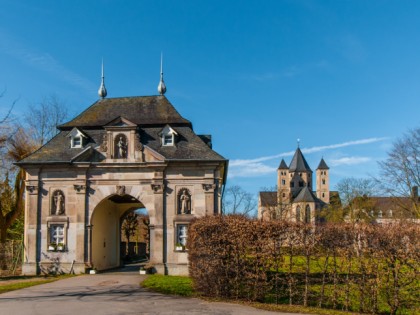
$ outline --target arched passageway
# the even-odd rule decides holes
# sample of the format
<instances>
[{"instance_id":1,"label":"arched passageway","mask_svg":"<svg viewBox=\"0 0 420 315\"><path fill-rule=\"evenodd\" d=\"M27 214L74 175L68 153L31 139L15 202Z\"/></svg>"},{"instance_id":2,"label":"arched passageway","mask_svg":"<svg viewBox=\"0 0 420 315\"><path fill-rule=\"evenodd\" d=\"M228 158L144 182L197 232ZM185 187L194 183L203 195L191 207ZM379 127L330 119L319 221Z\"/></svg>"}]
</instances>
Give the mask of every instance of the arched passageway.
<instances>
[{"instance_id":1,"label":"arched passageway","mask_svg":"<svg viewBox=\"0 0 420 315\"><path fill-rule=\"evenodd\" d=\"M98 270L104 270L118 267L122 265L123 260L123 256L121 252L121 227L124 217L129 213L141 208L145 208L143 204L137 199L130 195L125 194L121 195L116 194L108 197L101 201L94 209L91 220L91 258L92 267Z\"/></svg>"}]
</instances>

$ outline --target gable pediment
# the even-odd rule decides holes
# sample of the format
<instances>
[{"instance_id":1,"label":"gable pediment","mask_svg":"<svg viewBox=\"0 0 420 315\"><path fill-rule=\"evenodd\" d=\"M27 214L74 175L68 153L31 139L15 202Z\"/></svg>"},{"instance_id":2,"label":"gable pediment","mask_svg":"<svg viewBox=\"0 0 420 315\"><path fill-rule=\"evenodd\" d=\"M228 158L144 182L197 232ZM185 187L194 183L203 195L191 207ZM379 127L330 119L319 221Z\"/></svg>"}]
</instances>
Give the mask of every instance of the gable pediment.
<instances>
[{"instance_id":1,"label":"gable pediment","mask_svg":"<svg viewBox=\"0 0 420 315\"><path fill-rule=\"evenodd\" d=\"M137 127L137 125L129 120L125 118L120 116L111 121L104 126L105 129L114 129L119 128L124 129L126 128L131 129Z\"/></svg>"}]
</instances>

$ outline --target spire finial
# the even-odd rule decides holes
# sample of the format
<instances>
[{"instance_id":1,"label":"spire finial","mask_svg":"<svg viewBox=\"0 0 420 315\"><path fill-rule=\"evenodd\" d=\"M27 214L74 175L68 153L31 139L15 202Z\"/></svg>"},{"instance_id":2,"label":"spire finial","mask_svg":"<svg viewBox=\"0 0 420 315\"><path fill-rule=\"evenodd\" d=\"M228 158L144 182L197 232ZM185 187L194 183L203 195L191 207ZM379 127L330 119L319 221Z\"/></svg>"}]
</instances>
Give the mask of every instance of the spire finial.
<instances>
[{"instance_id":1,"label":"spire finial","mask_svg":"<svg viewBox=\"0 0 420 315\"><path fill-rule=\"evenodd\" d=\"M98 92L99 97L103 99L104 98L107 96L107 91L105 87L104 80L104 67L103 58L102 60L102 64L101 68L102 72L101 80L101 84L99 89Z\"/></svg>"},{"instance_id":2,"label":"spire finial","mask_svg":"<svg viewBox=\"0 0 420 315\"><path fill-rule=\"evenodd\" d=\"M300 140L298 137L297 142L297 147L300 148Z\"/></svg>"},{"instance_id":3,"label":"spire finial","mask_svg":"<svg viewBox=\"0 0 420 315\"><path fill-rule=\"evenodd\" d=\"M157 88L160 95L164 95L166 91L166 88L163 77L163 55L161 52L161 66L160 77L160 81Z\"/></svg>"}]
</instances>

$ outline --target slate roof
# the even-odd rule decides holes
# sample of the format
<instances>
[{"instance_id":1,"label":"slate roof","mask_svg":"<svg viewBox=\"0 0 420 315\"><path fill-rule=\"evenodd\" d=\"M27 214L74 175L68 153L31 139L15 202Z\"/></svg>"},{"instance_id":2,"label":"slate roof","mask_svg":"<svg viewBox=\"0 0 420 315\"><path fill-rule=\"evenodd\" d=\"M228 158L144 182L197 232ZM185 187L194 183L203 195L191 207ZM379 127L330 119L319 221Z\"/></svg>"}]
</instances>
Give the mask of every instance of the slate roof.
<instances>
[{"instance_id":1,"label":"slate roof","mask_svg":"<svg viewBox=\"0 0 420 315\"><path fill-rule=\"evenodd\" d=\"M323 158L322 158L317 168L318 169L322 170L324 169L328 170L329 168Z\"/></svg>"},{"instance_id":2,"label":"slate roof","mask_svg":"<svg viewBox=\"0 0 420 315\"><path fill-rule=\"evenodd\" d=\"M300 149L298 147L293 157L289 167L289 171L292 172L312 172Z\"/></svg>"},{"instance_id":3,"label":"slate roof","mask_svg":"<svg viewBox=\"0 0 420 315\"><path fill-rule=\"evenodd\" d=\"M139 96L135 97L107 98L97 101L74 119L60 126L59 129L66 129L74 127L96 127L103 126L118 117L123 117L138 125L169 124L173 125L180 124L186 124L191 125L191 122L182 117L168 100L165 96Z\"/></svg>"},{"instance_id":4,"label":"slate roof","mask_svg":"<svg viewBox=\"0 0 420 315\"><path fill-rule=\"evenodd\" d=\"M280 164L278 168L279 169L288 169L288 167L285 161L283 160L285 159L282 159Z\"/></svg>"},{"instance_id":5,"label":"slate roof","mask_svg":"<svg viewBox=\"0 0 420 315\"><path fill-rule=\"evenodd\" d=\"M261 192L259 193L260 197L260 201L261 205L265 207L276 206L277 204L277 192L275 191L268 191L270 192L264 191L266 192Z\"/></svg>"},{"instance_id":6,"label":"slate roof","mask_svg":"<svg viewBox=\"0 0 420 315\"><path fill-rule=\"evenodd\" d=\"M308 187L308 186L303 187L297 196L293 201L294 202L316 202L320 201L318 199Z\"/></svg>"},{"instance_id":7,"label":"slate roof","mask_svg":"<svg viewBox=\"0 0 420 315\"><path fill-rule=\"evenodd\" d=\"M180 115L164 96L152 96L148 97L140 97L105 99L98 101L71 121L60 126L61 131L45 145L24 159L16 163L23 165L27 163L51 163L55 162L70 163L74 161L102 162L104 156L95 149L102 143L106 131L103 126L121 116L138 125L137 130L140 136L141 143L159 153L167 160L193 160L226 161L224 157L212 150L206 142L211 137L201 138L193 132L191 123ZM159 134L167 123L178 133L175 146L162 146ZM87 140L83 148L70 148L70 140L67 136L74 126L87 135Z\"/></svg>"}]
</instances>

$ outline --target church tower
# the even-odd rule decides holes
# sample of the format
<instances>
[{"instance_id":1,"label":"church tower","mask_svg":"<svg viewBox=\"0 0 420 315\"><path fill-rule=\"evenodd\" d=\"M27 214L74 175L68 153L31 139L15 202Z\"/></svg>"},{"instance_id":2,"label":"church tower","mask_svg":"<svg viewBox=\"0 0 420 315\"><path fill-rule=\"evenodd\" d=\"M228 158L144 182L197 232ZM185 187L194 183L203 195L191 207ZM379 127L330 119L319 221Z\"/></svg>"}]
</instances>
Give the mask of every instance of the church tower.
<instances>
[{"instance_id":1,"label":"church tower","mask_svg":"<svg viewBox=\"0 0 420 315\"><path fill-rule=\"evenodd\" d=\"M291 191L294 196L299 191L304 187L308 187L312 191L312 173L313 173L303 155L299 147L298 147L293 157L289 167L290 185Z\"/></svg>"},{"instance_id":2,"label":"church tower","mask_svg":"<svg viewBox=\"0 0 420 315\"><path fill-rule=\"evenodd\" d=\"M321 199L323 202L328 203L330 202L329 185L329 168L325 162L323 158L322 158L317 168L316 173L316 188L317 198Z\"/></svg>"},{"instance_id":3,"label":"church tower","mask_svg":"<svg viewBox=\"0 0 420 315\"><path fill-rule=\"evenodd\" d=\"M289 171L288 167L285 162L284 159L282 159L278 169L278 178L277 182L278 192L278 200L279 204L285 204L290 202L290 182Z\"/></svg>"}]
</instances>

